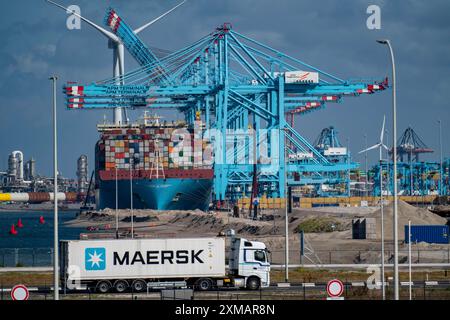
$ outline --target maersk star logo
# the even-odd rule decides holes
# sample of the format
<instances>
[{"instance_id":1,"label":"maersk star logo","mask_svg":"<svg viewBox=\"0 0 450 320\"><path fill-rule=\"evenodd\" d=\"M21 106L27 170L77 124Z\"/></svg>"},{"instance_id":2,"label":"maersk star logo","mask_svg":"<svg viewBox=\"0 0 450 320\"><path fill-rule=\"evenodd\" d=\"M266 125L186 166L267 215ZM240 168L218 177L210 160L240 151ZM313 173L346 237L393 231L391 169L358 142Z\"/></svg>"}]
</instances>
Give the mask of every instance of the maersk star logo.
<instances>
[{"instance_id":1,"label":"maersk star logo","mask_svg":"<svg viewBox=\"0 0 450 320\"><path fill-rule=\"evenodd\" d=\"M85 269L88 270L105 270L106 266L106 252L105 248L86 248L85 251Z\"/></svg>"}]
</instances>

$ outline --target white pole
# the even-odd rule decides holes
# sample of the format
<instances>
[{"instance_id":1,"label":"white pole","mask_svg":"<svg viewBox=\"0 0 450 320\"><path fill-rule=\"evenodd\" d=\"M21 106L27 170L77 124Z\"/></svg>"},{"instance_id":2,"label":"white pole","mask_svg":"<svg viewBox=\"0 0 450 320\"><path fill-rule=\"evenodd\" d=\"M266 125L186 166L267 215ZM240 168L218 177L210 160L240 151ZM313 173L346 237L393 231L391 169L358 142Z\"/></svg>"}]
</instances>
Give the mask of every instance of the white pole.
<instances>
[{"instance_id":1,"label":"white pole","mask_svg":"<svg viewBox=\"0 0 450 320\"><path fill-rule=\"evenodd\" d=\"M409 195L413 196L413 187L414 189L413 182L413 166L412 162L413 160L412 151L412 147L410 150L410 180L411 194Z\"/></svg>"},{"instance_id":2,"label":"white pole","mask_svg":"<svg viewBox=\"0 0 450 320\"><path fill-rule=\"evenodd\" d=\"M288 226L289 228L288 221L288 192L287 171L287 154L286 145L284 150L285 154L285 194L286 200L285 207L286 205L285 212L285 282L289 281L289 242Z\"/></svg>"},{"instance_id":3,"label":"white pole","mask_svg":"<svg viewBox=\"0 0 450 320\"><path fill-rule=\"evenodd\" d=\"M366 174L365 183L365 196L368 197L368 191L367 187L368 181L368 162L367 151L365 154L365 176ZM369 148L368 147L367 144L367 134L364 134L365 145L365 149Z\"/></svg>"},{"instance_id":4,"label":"white pole","mask_svg":"<svg viewBox=\"0 0 450 320\"><path fill-rule=\"evenodd\" d=\"M113 50L113 76L115 77L115 81L117 85L122 85L121 78L123 75L123 67L124 63L123 54L123 45L118 42L114 42L110 40ZM121 107L115 107L114 110L114 121L115 125L123 125L123 119L122 117L123 111Z\"/></svg>"},{"instance_id":5,"label":"white pole","mask_svg":"<svg viewBox=\"0 0 450 320\"><path fill-rule=\"evenodd\" d=\"M393 50L390 41L387 41L390 50L392 66L393 90L392 100L393 106L393 162L394 170L393 174L394 190L394 282L395 300L399 300L399 276L398 259L399 255L398 248L398 206L397 165L397 120L396 95L396 75L395 60Z\"/></svg>"},{"instance_id":6,"label":"white pole","mask_svg":"<svg viewBox=\"0 0 450 320\"><path fill-rule=\"evenodd\" d=\"M350 172L350 146L349 142L350 138L348 136L347 138L347 163L348 167L347 174L347 186L348 196L349 198L351 196L351 192L350 187L351 187L350 180L351 175Z\"/></svg>"},{"instance_id":7,"label":"white pole","mask_svg":"<svg viewBox=\"0 0 450 320\"><path fill-rule=\"evenodd\" d=\"M116 238L118 238L119 223L118 214L118 180L117 163L115 166L115 189L115 197L116 215Z\"/></svg>"},{"instance_id":8,"label":"white pole","mask_svg":"<svg viewBox=\"0 0 450 320\"><path fill-rule=\"evenodd\" d=\"M57 195L58 191L58 180L57 157L57 130L56 95L56 86L57 76L53 76L49 79L53 81L53 128L54 170L54 251L53 249L54 255L53 259L54 265L54 300L59 300L59 271L58 266L59 262L58 245L58 199Z\"/></svg>"},{"instance_id":9,"label":"white pole","mask_svg":"<svg viewBox=\"0 0 450 320\"><path fill-rule=\"evenodd\" d=\"M411 236L411 220L409 220L408 223L408 252L409 270L409 300L412 300L412 278L411 263L412 265L411 258L411 241L412 237Z\"/></svg>"},{"instance_id":10,"label":"white pole","mask_svg":"<svg viewBox=\"0 0 450 320\"><path fill-rule=\"evenodd\" d=\"M133 160L130 156L130 201L131 219L131 234L132 240L134 237L134 225L133 208L133 176L132 178L133 170Z\"/></svg>"},{"instance_id":11,"label":"white pole","mask_svg":"<svg viewBox=\"0 0 450 320\"><path fill-rule=\"evenodd\" d=\"M382 289L382 299L384 300L386 299L385 290L385 268L384 263L385 257L384 259L385 254L384 241L384 205L383 200L384 202L383 195L383 181L382 160L382 148L380 145L380 199L381 221L381 275L382 281L381 279Z\"/></svg>"},{"instance_id":12,"label":"white pole","mask_svg":"<svg viewBox=\"0 0 450 320\"><path fill-rule=\"evenodd\" d=\"M439 195L442 196L443 194L443 176L442 178L443 173L443 169L442 168L443 164L443 160L442 153L443 155L442 144L442 131L441 120L438 120L439 126L439 139L440 157L440 173L439 178L440 176L439 183Z\"/></svg>"},{"instance_id":13,"label":"white pole","mask_svg":"<svg viewBox=\"0 0 450 320\"><path fill-rule=\"evenodd\" d=\"M388 46L390 52L392 71L392 99L393 121L393 179L393 186L394 200L393 207L394 211L393 218L393 226L394 248L394 296L395 300L399 300L399 280L398 257L398 202L397 179L397 145L396 147L397 139L397 131L396 88L396 75L395 60L393 50L391 44L389 40L377 40L378 43L385 44Z\"/></svg>"},{"instance_id":14,"label":"white pole","mask_svg":"<svg viewBox=\"0 0 450 320\"><path fill-rule=\"evenodd\" d=\"M386 150L387 168L387 183L386 190L387 198L389 201L390 192L391 194L390 187L390 163L389 150ZM385 129L386 141L389 141L388 136L388 131L386 130Z\"/></svg>"}]
</instances>

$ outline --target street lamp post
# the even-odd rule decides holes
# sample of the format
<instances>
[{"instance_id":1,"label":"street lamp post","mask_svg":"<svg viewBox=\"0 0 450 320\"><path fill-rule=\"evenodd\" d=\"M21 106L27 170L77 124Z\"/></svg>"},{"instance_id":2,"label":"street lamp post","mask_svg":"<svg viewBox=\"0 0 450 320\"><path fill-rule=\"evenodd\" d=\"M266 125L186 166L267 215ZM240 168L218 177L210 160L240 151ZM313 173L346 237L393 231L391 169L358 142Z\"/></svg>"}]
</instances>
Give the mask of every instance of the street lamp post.
<instances>
[{"instance_id":1,"label":"street lamp post","mask_svg":"<svg viewBox=\"0 0 450 320\"><path fill-rule=\"evenodd\" d=\"M413 161L412 148L410 148L410 195L413 196L414 190L413 173Z\"/></svg>"},{"instance_id":2,"label":"street lamp post","mask_svg":"<svg viewBox=\"0 0 450 320\"><path fill-rule=\"evenodd\" d=\"M116 237L118 240L119 236L119 228L118 209L118 180L117 163L115 166L115 204L116 226Z\"/></svg>"},{"instance_id":3,"label":"street lamp post","mask_svg":"<svg viewBox=\"0 0 450 320\"><path fill-rule=\"evenodd\" d=\"M134 219L133 200L133 176L134 166L140 162L139 156L140 155L136 153L131 157L130 155L130 199L131 219L131 234L132 240L134 237Z\"/></svg>"},{"instance_id":4,"label":"street lamp post","mask_svg":"<svg viewBox=\"0 0 450 320\"><path fill-rule=\"evenodd\" d=\"M130 157L130 202L131 220L131 237L133 240L134 236L134 223L133 204L133 162L134 162L132 157Z\"/></svg>"},{"instance_id":5,"label":"street lamp post","mask_svg":"<svg viewBox=\"0 0 450 320\"><path fill-rule=\"evenodd\" d=\"M284 170L285 176L284 175L285 181L285 195L286 199L285 206L286 206L285 211L285 282L287 283L289 280L289 234L288 230L289 226L288 215L288 207L290 199L288 199L289 195L288 194L288 183L287 166L288 162L287 155L287 150L286 146L284 151L285 155L285 166Z\"/></svg>"},{"instance_id":6,"label":"street lamp post","mask_svg":"<svg viewBox=\"0 0 450 320\"><path fill-rule=\"evenodd\" d=\"M391 192L390 189L390 158L389 149L386 150L387 173L386 190L385 189L387 198L388 200ZM386 128L385 133L386 137L386 141L389 141L388 135L388 131Z\"/></svg>"},{"instance_id":7,"label":"street lamp post","mask_svg":"<svg viewBox=\"0 0 450 320\"><path fill-rule=\"evenodd\" d=\"M351 177L350 166L350 139L351 138L347 137L347 164L348 168L347 173L347 189L349 199L351 195L351 185L350 181Z\"/></svg>"},{"instance_id":8,"label":"street lamp post","mask_svg":"<svg viewBox=\"0 0 450 320\"><path fill-rule=\"evenodd\" d=\"M381 221L381 273L382 297L384 301L386 299L385 290L385 267L384 260L385 262L384 230L384 209L383 188L383 176L382 151L381 146L379 151L380 153L380 199Z\"/></svg>"},{"instance_id":9,"label":"street lamp post","mask_svg":"<svg viewBox=\"0 0 450 320\"><path fill-rule=\"evenodd\" d=\"M439 139L440 157L440 163L439 182L439 195L442 196L443 194L443 177L442 179L443 171L443 160L442 153L443 155L442 144L442 127L441 120L438 120L439 128Z\"/></svg>"},{"instance_id":10,"label":"street lamp post","mask_svg":"<svg viewBox=\"0 0 450 320\"><path fill-rule=\"evenodd\" d=\"M384 205L383 200L384 202L383 195L383 161L382 157L383 153L382 152L383 148L388 151L388 147L384 144L385 122L385 116L383 119L382 131L381 129L380 139L378 143L359 152L360 153L364 152L367 157L367 152L378 147L379 151L379 176L380 182L379 186L380 192L380 199L381 221L381 275L382 295L384 301L385 299L385 280L384 251L385 253L384 246Z\"/></svg>"},{"instance_id":11,"label":"street lamp post","mask_svg":"<svg viewBox=\"0 0 450 320\"><path fill-rule=\"evenodd\" d=\"M393 207L394 211L393 218L393 226L394 248L394 299L399 301L399 280L398 257L398 203L397 180L397 148L396 144L397 136L397 126L396 103L396 75L395 62L393 50L391 45L390 40L377 40L378 43L383 44L388 46L390 53L391 62L392 70L392 99L393 121L393 179L393 186L394 200Z\"/></svg>"},{"instance_id":12,"label":"street lamp post","mask_svg":"<svg viewBox=\"0 0 450 320\"><path fill-rule=\"evenodd\" d=\"M54 166L54 247L53 251L54 275L54 300L59 300L59 275L58 266L59 262L58 241L58 199L57 195L58 191L58 181L57 158L57 124L56 101L56 88L57 76L53 76L49 78L53 83L53 144Z\"/></svg>"},{"instance_id":13,"label":"street lamp post","mask_svg":"<svg viewBox=\"0 0 450 320\"><path fill-rule=\"evenodd\" d=\"M367 188L368 180L368 162L367 153L365 153L365 186L365 196L368 197L368 186ZM367 143L367 134L364 134L365 145L365 149L367 149L368 148Z\"/></svg>"}]
</instances>

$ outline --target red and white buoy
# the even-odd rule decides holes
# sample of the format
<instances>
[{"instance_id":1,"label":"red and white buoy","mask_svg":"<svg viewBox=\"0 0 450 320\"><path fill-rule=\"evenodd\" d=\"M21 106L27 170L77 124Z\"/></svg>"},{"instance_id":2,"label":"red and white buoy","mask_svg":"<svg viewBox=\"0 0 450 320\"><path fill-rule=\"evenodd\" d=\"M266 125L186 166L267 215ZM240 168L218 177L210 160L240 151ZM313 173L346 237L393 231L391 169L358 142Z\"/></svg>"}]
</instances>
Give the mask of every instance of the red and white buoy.
<instances>
[{"instance_id":1,"label":"red and white buoy","mask_svg":"<svg viewBox=\"0 0 450 320\"><path fill-rule=\"evenodd\" d=\"M19 228L23 228L24 225L23 224L21 218L18 219L17 227Z\"/></svg>"},{"instance_id":2,"label":"red and white buoy","mask_svg":"<svg viewBox=\"0 0 450 320\"><path fill-rule=\"evenodd\" d=\"M45 224L45 220L43 216L40 216L39 221L40 224Z\"/></svg>"},{"instance_id":3,"label":"red and white buoy","mask_svg":"<svg viewBox=\"0 0 450 320\"><path fill-rule=\"evenodd\" d=\"M15 227L14 223L11 227L10 232L8 232L12 235L17 235L18 233L18 232L15 228Z\"/></svg>"}]
</instances>

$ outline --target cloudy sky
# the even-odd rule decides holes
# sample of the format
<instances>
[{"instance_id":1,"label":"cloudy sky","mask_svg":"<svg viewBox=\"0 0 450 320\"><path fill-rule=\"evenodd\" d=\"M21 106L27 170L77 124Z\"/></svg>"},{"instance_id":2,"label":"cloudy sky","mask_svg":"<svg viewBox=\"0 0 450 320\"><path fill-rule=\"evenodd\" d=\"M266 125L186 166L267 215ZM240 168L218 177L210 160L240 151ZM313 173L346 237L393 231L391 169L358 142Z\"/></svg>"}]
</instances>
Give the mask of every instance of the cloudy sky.
<instances>
[{"instance_id":1,"label":"cloudy sky","mask_svg":"<svg viewBox=\"0 0 450 320\"><path fill-rule=\"evenodd\" d=\"M395 49L398 71L398 111L399 135L410 124L428 145L437 152L423 159L438 160L438 118L443 121L444 156L450 156L450 103L447 95L450 91L450 2L446 0L390 0L190 0L186 5L141 34L141 38L150 46L172 50L180 48L200 38L224 22L230 22L237 31L344 79L357 78L384 78L390 71L387 48L374 42L379 38L390 38ZM66 25L66 13L42 0L16 0L2 3L0 62L0 171L6 168L8 154L15 150L23 150L26 159L32 156L37 160L37 169L40 174L51 175L52 158L51 85L48 78L52 73L60 77L59 88L67 81L87 83L112 76L112 52L108 49L106 39L83 23L81 30L67 30ZM309 114L297 121L297 130L313 142L323 127L332 125L337 128L342 142L349 140L351 151L355 154L364 147L363 135L367 133L369 144L376 142L384 113L391 120L391 90L380 94L347 99L341 104L328 104L327 109ZM82 154L87 154L93 169L94 146L97 139L96 124L106 117L112 120L112 111L66 111L63 105L63 95L59 92L59 122L60 169L63 175L74 178L77 158ZM176 4L178 0L56 0L66 6L76 4L80 6L83 15L100 24L109 5L115 7L132 27L138 27ZM366 27L367 7L373 3L381 7L381 30L370 30ZM130 55L126 54L126 71L137 66ZM368 159L372 163L378 158L375 151ZM363 156L355 155L355 161L365 162Z\"/></svg>"}]
</instances>

